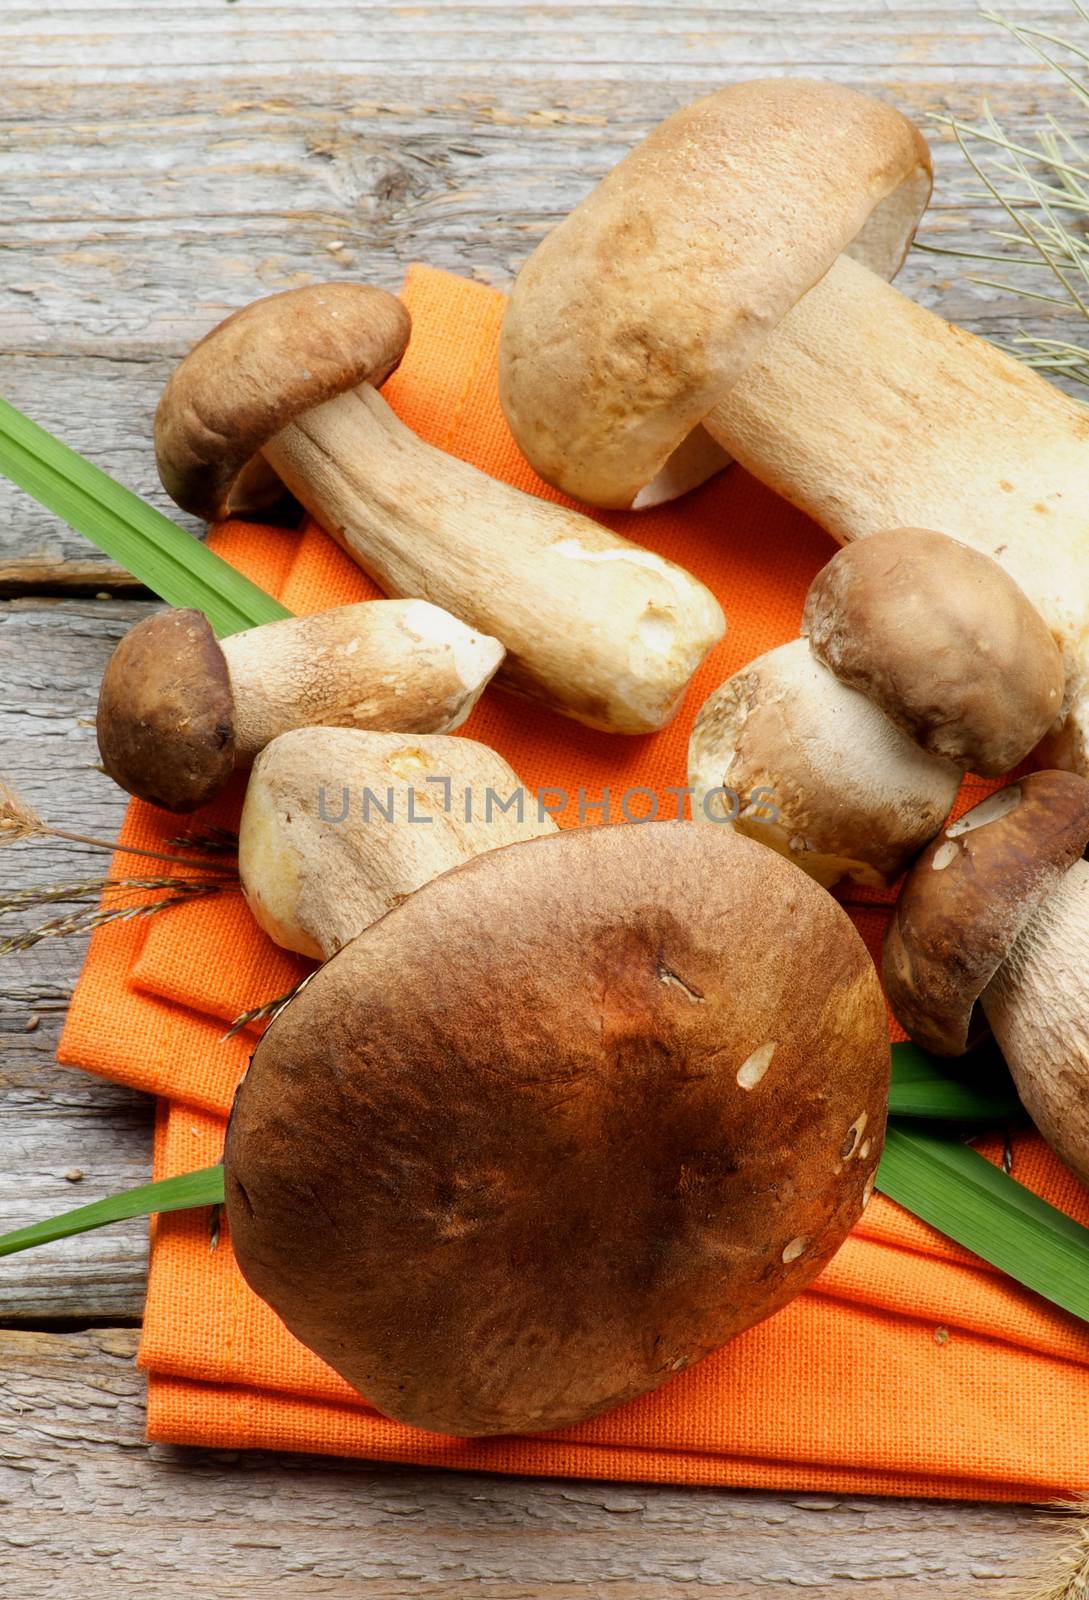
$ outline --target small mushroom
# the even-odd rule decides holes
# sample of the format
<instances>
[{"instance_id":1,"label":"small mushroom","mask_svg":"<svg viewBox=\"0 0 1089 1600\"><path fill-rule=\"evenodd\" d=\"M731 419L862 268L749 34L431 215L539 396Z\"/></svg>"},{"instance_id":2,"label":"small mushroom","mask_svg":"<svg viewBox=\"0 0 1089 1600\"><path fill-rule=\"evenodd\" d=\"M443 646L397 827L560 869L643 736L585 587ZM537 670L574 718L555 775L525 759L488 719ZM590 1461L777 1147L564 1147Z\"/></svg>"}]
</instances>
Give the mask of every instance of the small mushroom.
<instances>
[{"instance_id":1,"label":"small mushroom","mask_svg":"<svg viewBox=\"0 0 1089 1600\"><path fill-rule=\"evenodd\" d=\"M270 623L217 640L206 618L197 610L171 610L148 617L125 635L110 658L101 685L97 716L98 745L105 771L130 793L172 811L190 811L208 802L270 741L288 729L314 724L426 732L451 730L463 723L504 656L498 640L477 634L449 614L424 601L373 601Z\"/></svg>"},{"instance_id":2,"label":"small mushroom","mask_svg":"<svg viewBox=\"0 0 1089 1600\"><path fill-rule=\"evenodd\" d=\"M253 303L210 332L179 365L164 391L156 417L156 452L163 484L182 508L212 519L262 506L284 484L387 594L426 598L501 641L509 652L498 681L592 727L632 734L655 731L674 715L689 679L725 627L719 603L690 573L576 512L516 490L420 440L400 421L375 389L398 363L409 339L409 315L395 297L363 285L341 284L288 291Z\"/></svg>"},{"instance_id":3,"label":"small mushroom","mask_svg":"<svg viewBox=\"0 0 1089 1600\"><path fill-rule=\"evenodd\" d=\"M839 550L815 578L806 598L801 639L765 654L719 687L702 707L691 735L689 763L697 817L726 821L788 855L828 888L844 876L871 887L885 887L935 834L950 810L965 768L990 776L1010 770L1033 749L1060 712L1063 688L1062 657L1039 615L1013 580L992 559L942 534L920 528L883 531Z\"/></svg>"},{"instance_id":4,"label":"small mushroom","mask_svg":"<svg viewBox=\"0 0 1089 1600\"><path fill-rule=\"evenodd\" d=\"M820 572L808 591L801 630L815 656L848 686L859 689L923 750L977 774L996 777L1011 770L1033 750L1061 713L1064 681L1062 657L1043 620L1019 586L992 558L944 534L924 529L894 529L876 533L841 549Z\"/></svg>"},{"instance_id":5,"label":"small mushroom","mask_svg":"<svg viewBox=\"0 0 1089 1600\"><path fill-rule=\"evenodd\" d=\"M961 769L922 750L864 694L840 682L814 655L802 638L763 654L714 690L697 715L688 748L693 818L731 826L788 857L827 888L843 878L874 888L886 887L937 830L950 811L962 778Z\"/></svg>"},{"instance_id":6,"label":"small mushroom","mask_svg":"<svg viewBox=\"0 0 1089 1600\"><path fill-rule=\"evenodd\" d=\"M648 135L535 249L517 277L503 329L500 356L501 399L516 439L535 469L556 486L600 506L640 506L682 490L732 459L846 543L888 528L937 527L1000 562L1038 610L1064 655L1064 728L1052 739L1053 758L1089 773L1089 541L1085 538L1085 408L1008 355L908 300L891 286L930 195L931 161L922 133L895 109L839 85L789 78L734 84L676 112Z\"/></svg>"},{"instance_id":7,"label":"small mushroom","mask_svg":"<svg viewBox=\"0 0 1089 1600\"><path fill-rule=\"evenodd\" d=\"M314 726L286 733L272 741L256 760L247 787L239 831L239 871L243 892L258 924L279 946L323 961L421 885L480 852L556 831L553 819L499 754L475 740L432 735L418 737Z\"/></svg>"},{"instance_id":8,"label":"small mushroom","mask_svg":"<svg viewBox=\"0 0 1089 1600\"><path fill-rule=\"evenodd\" d=\"M829 1260L861 1213L881 1151L890 1063L884 1004L871 960L842 909L803 875L742 837L677 821L572 830L483 853L421 887L353 940L293 998L262 1037L234 1105L225 1152L226 1200L234 1249L244 1276L297 1336L388 1417L440 1433L491 1436L566 1427L655 1388L798 1295Z\"/></svg>"},{"instance_id":9,"label":"small mushroom","mask_svg":"<svg viewBox=\"0 0 1089 1600\"><path fill-rule=\"evenodd\" d=\"M925 1048L945 1056L963 1055L990 1025L1028 1112L1046 1140L1083 1180L1089 1183L1089 864L1081 858L1089 842L1089 781L1065 772L1045 769L991 795L943 831L918 860L903 886L884 948L884 978L893 1012L910 1037Z\"/></svg>"}]
</instances>

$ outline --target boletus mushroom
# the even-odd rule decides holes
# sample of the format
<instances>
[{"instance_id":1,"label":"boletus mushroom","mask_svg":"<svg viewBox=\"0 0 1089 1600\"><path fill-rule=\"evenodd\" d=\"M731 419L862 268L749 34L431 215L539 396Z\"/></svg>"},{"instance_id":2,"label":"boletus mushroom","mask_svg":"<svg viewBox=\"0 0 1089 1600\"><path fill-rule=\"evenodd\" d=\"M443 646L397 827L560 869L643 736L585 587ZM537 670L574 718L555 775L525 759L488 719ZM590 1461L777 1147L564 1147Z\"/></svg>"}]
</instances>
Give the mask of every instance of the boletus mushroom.
<instances>
[{"instance_id":1,"label":"boletus mushroom","mask_svg":"<svg viewBox=\"0 0 1089 1600\"><path fill-rule=\"evenodd\" d=\"M717 600L690 573L576 512L516 490L422 441L400 421L376 389L400 360L409 338L409 315L396 297L366 285L338 284L287 291L255 302L213 329L179 365L163 393L156 416L156 454L164 487L183 508L210 519L259 508L285 486L388 595L426 598L503 643L508 653L498 681L592 727L635 735L655 731L672 718L690 678L726 626Z\"/></svg>"},{"instance_id":2,"label":"boletus mushroom","mask_svg":"<svg viewBox=\"0 0 1089 1600\"><path fill-rule=\"evenodd\" d=\"M203 806L222 790L236 768L247 766L262 748L284 731L309 724L443 733L461 726L504 657L499 641L476 633L456 618L424 600L369 601L266 624L217 640L205 616L197 610L180 609L153 614L129 631L114 650L102 680L97 711L97 737L104 770L128 792L171 811L184 812Z\"/></svg>"},{"instance_id":3,"label":"boletus mushroom","mask_svg":"<svg viewBox=\"0 0 1089 1600\"><path fill-rule=\"evenodd\" d=\"M238 866L243 893L258 925L279 945L311 958L327 959L381 915L432 878L483 851L556 831L552 815L527 793L513 769L491 748L468 738L371 732L314 726L285 733L271 742L257 758L248 782L239 830Z\"/></svg>"},{"instance_id":4,"label":"boletus mushroom","mask_svg":"<svg viewBox=\"0 0 1089 1600\"><path fill-rule=\"evenodd\" d=\"M939 1055L960 1056L991 1028L1027 1110L1048 1143L1084 1181L1089 1182L1089 864L1082 858L1089 841L1089 781L1063 771L1043 770L994 793L945 829L920 857L903 885L882 958L886 987L895 1016L912 1039Z\"/></svg>"},{"instance_id":5,"label":"boletus mushroom","mask_svg":"<svg viewBox=\"0 0 1089 1600\"><path fill-rule=\"evenodd\" d=\"M844 876L871 887L886 887L942 826L966 769L991 777L1007 772L1033 750L1060 714L1064 682L1062 657L1041 616L1009 574L982 552L930 529L881 531L839 550L815 578L805 601L801 639L767 652L717 688L700 709L690 741L690 782L695 793L693 816L726 821L785 854L828 887Z\"/></svg>"},{"instance_id":6,"label":"boletus mushroom","mask_svg":"<svg viewBox=\"0 0 1089 1600\"><path fill-rule=\"evenodd\" d=\"M676 112L651 133L536 248L518 274L503 330L500 357L501 398L514 435L529 460L547 480L589 502L614 507L646 504L682 491L733 458L844 543L890 528L936 527L1000 562L1034 604L1064 655L1064 724L1051 738L1052 762L1089 773L1089 557L1084 490L1089 434L1082 406L993 345L948 324L890 287L929 199L932 163L921 132L895 109L843 87L791 77L732 85Z\"/></svg>"},{"instance_id":7,"label":"boletus mushroom","mask_svg":"<svg viewBox=\"0 0 1089 1600\"><path fill-rule=\"evenodd\" d=\"M570 1425L654 1388L794 1298L834 1254L871 1194L882 1145L889 1071L886 1013L874 967L845 912L810 880L744 837L680 821L572 830L487 852L422 886L328 961L266 1030L236 1099L226 1143L226 1197L234 1249L245 1277L295 1334L386 1415L429 1430L464 1435L524 1433Z\"/></svg>"}]
</instances>

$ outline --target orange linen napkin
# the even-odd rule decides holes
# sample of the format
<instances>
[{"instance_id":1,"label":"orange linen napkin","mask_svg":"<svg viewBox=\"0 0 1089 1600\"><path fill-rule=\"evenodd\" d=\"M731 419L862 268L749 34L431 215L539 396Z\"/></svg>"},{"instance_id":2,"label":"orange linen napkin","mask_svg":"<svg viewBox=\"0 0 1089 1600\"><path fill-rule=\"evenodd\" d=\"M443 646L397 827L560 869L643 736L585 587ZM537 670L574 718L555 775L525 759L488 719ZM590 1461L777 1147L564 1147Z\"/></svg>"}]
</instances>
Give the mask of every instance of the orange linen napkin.
<instances>
[{"instance_id":1,"label":"orange linen napkin","mask_svg":"<svg viewBox=\"0 0 1089 1600\"><path fill-rule=\"evenodd\" d=\"M222 1447L277 1447L469 1468L791 1489L1012 1499L1089 1489L1089 1332L878 1196L848 1243L811 1290L779 1315L657 1393L578 1428L531 1439L472 1441L443 1439L385 1421L290 1336L238 1275L226 1237L210 1252L206 1214L171 1215L156 1222L141 1361L149 1373L149 1432L157 1439ZM238 894L225 894L146 921L103 928L95 935L62 1042L60 1059L164 1096L156 1140L156 1175L165 1176L218 1161L231 1097L257 1035L255 1029L222 1044L223 1022L291 988L309 965L274 948L254 927ZM701 671L676 724L653 738L625 739L597 734L492 689L464 730L499 749L530 788L563 788L570 796L563 823L599 820L601 792L640 784L660 792L685 782L685 751L692 718L709 689L753 656L796 635L805 588L834 548L821 531L735 468L678 504L640 515L610 514L601 520L698 573L724 603L730 632ZM504 300L492 290L415 267L403 293L414 319L413 344L384 392L399 414L426 439L525 489L559 500L527 467L510 438L496 400L495 349ZM220 552L299 613L371 596L377 591L319 530L308 524L300 534L236 523L215 530ZM1016 1141L1016 1175L1087 1224L1089 1196L1033 1135ZM123 829L126 844L175 837L179 821L134 802ZM852 914L875 953L887 919L887 897L851 892ZM235 823L242 790L238 783L201 820ZM973 779L960 798L962 809L989 787Z\"/></svg>"}]
</instances>

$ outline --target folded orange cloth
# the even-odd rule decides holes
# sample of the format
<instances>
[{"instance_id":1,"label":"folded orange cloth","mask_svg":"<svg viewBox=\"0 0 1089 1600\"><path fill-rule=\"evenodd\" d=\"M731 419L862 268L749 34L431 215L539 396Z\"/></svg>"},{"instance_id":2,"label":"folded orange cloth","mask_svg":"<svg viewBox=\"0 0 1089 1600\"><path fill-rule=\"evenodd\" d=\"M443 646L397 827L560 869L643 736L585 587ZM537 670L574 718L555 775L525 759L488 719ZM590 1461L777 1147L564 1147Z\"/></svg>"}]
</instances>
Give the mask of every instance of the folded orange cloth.
<instances>
[{"instance_id":1,"label":"folded orange cloth","mask_svg":"<svg viewBox=\"0 0 1089 1600\"><path fill-rule=\"evenodd\" d=\"M210 1252L206 1214L173 1215L156 1222L141 1360L149 1373L149 1432L157 1439L222 1447L281 1447L468 1468L775 1488L1014 1499L1089 1489L1089 1329L1018 1287L879 1196L854 1234L814 1287L785 1311L651 1396L580 1427L532 1439L465 1441L432 1436L380 1418L288 1333L242 1282L225 1238ZM223 1044L223 1022L290 989L309 965L276 949L256 930L238 894L225 894L141 923L118 923L96 933L62 1041L60 1059L164 1096L156 1140L156 1174L162 1177L218 1161L231 1097L257 1035L253 1029ZM498 748L530 788L560 787L572 797L562 821L573 826L606 788L683 786L691 721L708 690L755 655L796 635L805 589L833 548L821 531L735 468L678 504L638 515L610 514L601 520L698 573L724 603L730 632L703 668L675 725L653 738L626 739L597 734L495 690L488 691L464 731ZM503 298L492 290L415 267L403 293L415 321L410 352L384 391L399 414L426 439L519 486L558 500L521 460L497 407L495 361ZM213 535L218 550L299 613L371 596L377 591L311 524L299 533L235 523ZM1032 1135L1016 1140L1016 1175L1087 1224L1089 1195ZM147 843L177 835L178 821L134 802L123 829L125 843ZM852 914L875 952L887 920L887 897L852 892ZM241 791L238 783L206 815L228 826L236 822ZM966 784L960 807L976 802L987 785Z\"/></svg>"}]
</instances>

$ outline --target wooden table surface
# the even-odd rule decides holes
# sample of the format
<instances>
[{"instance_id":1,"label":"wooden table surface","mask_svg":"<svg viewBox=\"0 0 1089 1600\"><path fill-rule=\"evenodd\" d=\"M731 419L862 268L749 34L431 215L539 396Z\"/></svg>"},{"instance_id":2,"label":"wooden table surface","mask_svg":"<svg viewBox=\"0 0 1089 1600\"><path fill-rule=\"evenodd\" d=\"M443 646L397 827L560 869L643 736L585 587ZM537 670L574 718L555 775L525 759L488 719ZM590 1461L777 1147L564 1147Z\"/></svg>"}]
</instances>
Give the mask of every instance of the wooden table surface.
<instances>
[{"instance_id":1,"label":"wooden table surface","mask_svg":"<svg viewBox=\"0 0 1089 1600\"><path fill-rule=\"evenodd\" d=\"M966 0L821 0L632 4L531 0L368 0L66 0L46 6L5 0L0 11L0 392L172 515L156 479L149 434L156 397L176 357L227 310L269 291L323 279L362 276L394 289L413 258L504 285L540 235L655 121L701 92L737 78L783 71L824 75L887 95L922 121L938 112L975 116L986 96L1002 120L1028 134L1061 100L1054 78ZM145 1227L133 1223L9 1260L0 1276L0 1594L14 1599L223 1596L607 1597L611 1600L864 1595L1029 1596L1034 1568L1061 1536L1034 1510L485 1478L312 1459L150 1448L143 1439L142 1380L132 1367L145 1273ZM53 822L109 835L119 825L124 799L96 770L92 721L98 678L113 642L149 607L123 573L3 481L0 488L0 769ZM149 1169L150 1101L54 1065L55 1043L83 952L75 940L45 943L0 965L0 1231L144 1180ZM980 332L1009 336L1025 318L1022 304L968 282L963 263L917 253L902 276L908 292ZM938 192L921 237L942 244L977 237L987 212L962 157L933 123ZM3 890L97 867L82 848L23 844L2 852ZM1067 0L1006 0L1006 14L1069 28Z\"/></svg>"}]
</instances>

